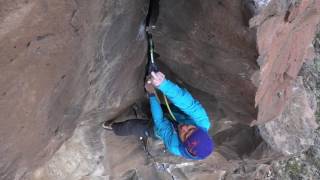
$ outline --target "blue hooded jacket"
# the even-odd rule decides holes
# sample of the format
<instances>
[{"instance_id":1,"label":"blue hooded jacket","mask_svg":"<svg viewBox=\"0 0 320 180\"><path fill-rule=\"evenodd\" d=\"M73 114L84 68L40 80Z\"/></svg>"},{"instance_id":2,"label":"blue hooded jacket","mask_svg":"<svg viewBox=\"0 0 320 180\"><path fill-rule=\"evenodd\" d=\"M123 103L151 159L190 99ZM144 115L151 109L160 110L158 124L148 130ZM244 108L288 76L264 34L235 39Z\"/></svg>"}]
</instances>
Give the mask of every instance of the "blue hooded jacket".
<instances>
[{"instance_id":1,"label":"blue hooded jacket","mask_svg":"<svg viewBox=\"0 0 320 180\"><path fill-rule=\"evenodd\" d=\"M171 102L182 111L186 114L184 115L178 113L174 113L175 116L178 123L193 125L207 132L211 126L209 118L205 110L199 102L200 101L195 100L188 91L179 87L179 86L168 80L164 80L158 88L164 95L166 95ZM182 156L189 159L198 159L193 157L185 151L182 143L173 125L164 115L159 102L155 96L150 96L150 103L152 115L155 126L154 125L155 134L160 137L163 141L167 149L173 154L178 156Z\"/></svg>"}]
</instances>

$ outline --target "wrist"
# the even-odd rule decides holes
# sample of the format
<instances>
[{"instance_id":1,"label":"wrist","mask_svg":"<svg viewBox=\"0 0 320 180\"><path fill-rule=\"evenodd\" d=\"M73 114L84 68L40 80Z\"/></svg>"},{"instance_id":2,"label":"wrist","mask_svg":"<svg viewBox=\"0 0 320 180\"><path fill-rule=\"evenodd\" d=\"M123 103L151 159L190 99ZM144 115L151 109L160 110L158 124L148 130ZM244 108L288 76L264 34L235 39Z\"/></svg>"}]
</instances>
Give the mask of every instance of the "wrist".
<instances>
[{"instance_id":1,"label":"wrist","mask_svg":"<svg viewBox=\"0 0 320 180\"><path fill-rule=\"evenodd\" d=\"M165 79L157 86L156 87L157 89L161 89L161 87L165 84L166 84L167 79Z\"/></svg>"}]
</instances>

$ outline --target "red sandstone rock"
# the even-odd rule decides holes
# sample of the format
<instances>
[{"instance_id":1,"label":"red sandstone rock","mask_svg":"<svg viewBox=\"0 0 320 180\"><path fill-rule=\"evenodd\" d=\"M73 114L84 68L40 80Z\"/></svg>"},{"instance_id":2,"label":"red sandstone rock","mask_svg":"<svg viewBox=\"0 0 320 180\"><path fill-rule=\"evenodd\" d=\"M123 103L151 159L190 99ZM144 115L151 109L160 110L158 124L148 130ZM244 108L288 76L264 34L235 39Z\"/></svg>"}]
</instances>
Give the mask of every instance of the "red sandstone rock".
<instances>
[{"instance_id":1,"label":"red sandstone rock","mask_svg":"<svg viewBox=\"0 0 320 180\"><path fill-rule=\"evenodd\" d=\"M313 48L312 43L314 39L317 28L317 25L320 21L320 1L315 1L303 0L275 15L275 8L271 8L277 3L274 0L264 12L253 20L253 24L258 25L257 40L259 53L263 61L260 74L260 84L255 98L256 104L259 108L258 119L251 124L260 124L274 119L281 113L282 113L292 93L292 85L297 76L304 61L313 57Z\"/></svg>"}]
</instances>

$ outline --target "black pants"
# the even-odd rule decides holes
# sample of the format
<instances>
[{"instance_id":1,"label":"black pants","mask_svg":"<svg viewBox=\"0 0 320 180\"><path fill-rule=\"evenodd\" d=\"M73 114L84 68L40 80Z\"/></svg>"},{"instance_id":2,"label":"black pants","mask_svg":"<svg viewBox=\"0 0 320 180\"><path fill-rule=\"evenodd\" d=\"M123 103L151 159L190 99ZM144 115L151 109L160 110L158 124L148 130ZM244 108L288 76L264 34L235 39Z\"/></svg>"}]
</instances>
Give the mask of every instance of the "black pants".
<instances>
[{"instance_id":1,"label":"black pants","mask_svg":"<svg viewBox=\"0 0 320 180\"><path fill-rule=\"evenodd\" d=\"M152 120L144 119L131 119L121 122L112 124L112 128L115 134L119 136L128 136L133 135L139 138L142 137L144 138L148 136L150 137L154 137L153 128L152 129L153 125Z\"/></svg>"},{"instance_id":2,"label":"black pants","mask_svg":"<svg viewBox=\"0 0 320 180\"><path fill-rule=\"evenodd\" d=\"M112 128L115 134L119 136L128 136L133 135L139 138L142 137L144 138L148 136L157 139L154 134L153 127L153 123L151 119L129 119L127 120L122 122L114 123L112 124ZM181 110L172 104L170 104L172 112L177 113L184 114ZM162 104L161 103L161 107L164 112L164 116L170 117L166 106ZM173 123L177 123L175 122L173 121Z\"/></svg>"}]
</instances>

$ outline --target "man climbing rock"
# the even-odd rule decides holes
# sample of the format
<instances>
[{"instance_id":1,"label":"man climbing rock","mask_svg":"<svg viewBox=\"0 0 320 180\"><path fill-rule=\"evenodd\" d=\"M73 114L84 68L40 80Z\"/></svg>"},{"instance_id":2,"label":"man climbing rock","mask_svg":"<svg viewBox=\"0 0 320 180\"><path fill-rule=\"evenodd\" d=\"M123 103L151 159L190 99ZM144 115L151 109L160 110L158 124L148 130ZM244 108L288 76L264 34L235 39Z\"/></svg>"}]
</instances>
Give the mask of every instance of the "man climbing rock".
<instances>
[{"instance_id":1,"label":"man climbing rock","mask_svg":"<svg viewBox=\"0 0 320 180\"><path fill-rule=\"evenodd\" d=\"M163 140L166 147L172 154L189 159L197 160L204 159L211 154L214 148L214 144L208 132L211 125L209 118L206 112L199 102L193 98L189 92L170 81L166 79L163 73L159 72L151 72L151 78L145 83L145 88L148 93L154 127L154 132L155 136ZM112 129L118 135L128 135L133 134L139 136L144 136L145 132L153 133L147 128L148 120L131 119L127 121L119 123L113 123L108 121L103 124L103 127L107 129ZM160 90L173 104L176 109L173 113L176 120L170 120L166 117L156 96L156 89Z\"/></svg>"}]
</instances>

